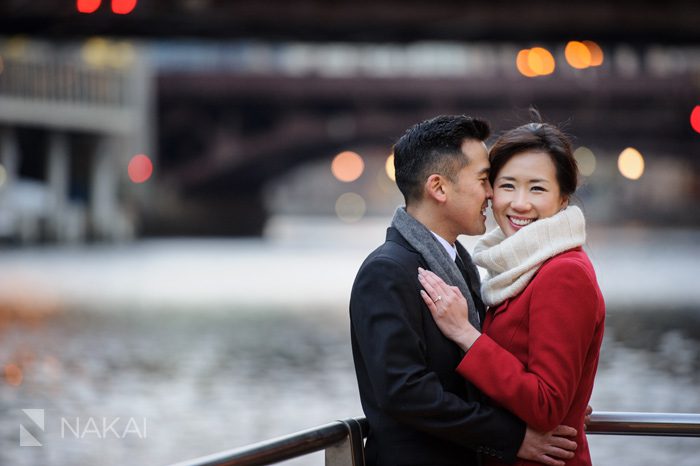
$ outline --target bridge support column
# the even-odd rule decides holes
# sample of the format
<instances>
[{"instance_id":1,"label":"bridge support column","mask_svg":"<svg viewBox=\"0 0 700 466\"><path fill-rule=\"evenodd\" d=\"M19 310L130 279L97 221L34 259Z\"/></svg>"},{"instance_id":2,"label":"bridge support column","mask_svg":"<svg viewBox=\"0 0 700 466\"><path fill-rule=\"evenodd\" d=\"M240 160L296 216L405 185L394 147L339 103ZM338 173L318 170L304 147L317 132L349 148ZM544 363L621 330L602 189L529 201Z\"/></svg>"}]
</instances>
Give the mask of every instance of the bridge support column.
<instances>
[{"instance_id":1,"label":"bridge support column","mask_svg":"<svg viewBox=\"0 0 700 466\"><path fill-rule=\"evenodd\" d=\"M4 169L4 179L0 185L0 190L4 190L6 191L16 178L18 173L19 159L19 153L15 133L11 128L0 129L0 163Z\"/></svg>"},{"instance_id":2,"label":"bridge support column","mask_svg":"<svg viewBox=\"0 0 700 466\"><path fill-rule=\"evenodd\" d=\"M120 138L112 136L105 136L100 139L97 150L93 157L92 171L90 178L90 204L89 209L93 234L98 238L104 239L123 240L131 236L130 232L119 208L118 194L119 180L119 161L123 153L124 141Z\"/></svg>"},{"instance_id":3,"label":"bridge support column","mask_svg":"<svg viewBox=\"0 0 700 466\"><path fill-rule=\"evenodd\" d=\"M69 207L69 181L70 173L68 140L65 134L53 132L50 136L49 141L47 172L47 180L50 197L50 203L48 232L51 237L59 241L63 241L67 238L70 227L69 223L73 216L68 213Z\"/></svg>"},{"instance_id":4,"label":"bridge support column","mask_svg":"<svg viewBox=\"0 0 700 466\"><path fill-rule=\"evenodd\" d=\"M17 177L19 161L19 153L15 135L13 130L9 128L0 128L0 236L12 237L17 230L17 215L12 204L11 193L11 187Z\"/></svg>"}]
</instances>

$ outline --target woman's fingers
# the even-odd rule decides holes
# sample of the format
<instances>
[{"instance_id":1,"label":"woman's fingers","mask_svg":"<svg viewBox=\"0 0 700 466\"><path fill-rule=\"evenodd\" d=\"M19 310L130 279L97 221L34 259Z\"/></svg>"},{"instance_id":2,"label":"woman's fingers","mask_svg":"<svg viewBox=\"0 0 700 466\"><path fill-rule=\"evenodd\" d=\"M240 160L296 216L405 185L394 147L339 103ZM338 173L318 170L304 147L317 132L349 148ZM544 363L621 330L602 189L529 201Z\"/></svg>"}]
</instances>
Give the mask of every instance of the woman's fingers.
<instances>
[{"instance_id":1,"label":"woman's fingers","mask_svg":"<svg viewBox=\"0 0 700 466\"><path fill-rule=\"evenodd\" d=\"M428 307L432 314L436 314L438 311L434 301L424 290L420 290L421 297L422 297L427 307Z\"/></svg>"},{"instance_id":2,"label":"woman's fingers","mask_svg":"<svg viewBox=\"0 0 700 466\"><path fill-rule=\"evenodd\" d=\"M432 298L435 300L440 297L444 298L450 294L450 288L442 279L432 272L419 267L419 279L423 285L427 284L430 288L430 290L426 289Z\"/></svg>"},{"instance_id":3,"label":"woman's fingers","mask_svg":"<svg viewBox=\"0 0 700 466\"><path fill-rule=\"evenodd\" d=\"M419 267L419 273L418 278L421 284L433 302L437 300L440 295L440 290L435 287L433 282L429 280L422 272L425 271Z\"/></svg>"}]
</instances>

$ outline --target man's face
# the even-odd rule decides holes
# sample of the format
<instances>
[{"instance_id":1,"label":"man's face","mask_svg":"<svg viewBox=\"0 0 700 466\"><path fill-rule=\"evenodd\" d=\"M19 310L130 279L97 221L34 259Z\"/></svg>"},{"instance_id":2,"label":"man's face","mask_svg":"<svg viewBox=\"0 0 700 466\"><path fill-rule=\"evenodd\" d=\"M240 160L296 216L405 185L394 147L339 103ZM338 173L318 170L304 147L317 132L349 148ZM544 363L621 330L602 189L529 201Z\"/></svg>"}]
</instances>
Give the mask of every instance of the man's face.
<instances>
[{"instance_id":1,"label":"man's face","mask_svg":"<svg viewBox=\"0 0 700 466\"><path fill-rule=\"evenodd\" d=\"M488 201L492 196L492 190L488 179L489 163L487 148L483 142L471 139L466 139L461 146L462 153L468 158L469 163L459 171L454 182L446 182L447 196L446 208L447 212L447 218L455 234L480 235L485 232L486 210L488 206Z\"/></svg>"}]
</instances>

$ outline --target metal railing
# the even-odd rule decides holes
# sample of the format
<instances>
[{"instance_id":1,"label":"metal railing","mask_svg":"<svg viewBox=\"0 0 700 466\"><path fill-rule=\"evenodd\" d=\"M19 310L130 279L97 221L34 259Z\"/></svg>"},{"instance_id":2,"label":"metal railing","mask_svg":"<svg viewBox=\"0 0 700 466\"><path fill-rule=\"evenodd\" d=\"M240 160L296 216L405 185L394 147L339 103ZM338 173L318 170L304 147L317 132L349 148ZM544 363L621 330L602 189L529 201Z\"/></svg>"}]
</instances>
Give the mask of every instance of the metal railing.
<instances>
[{"instance_id":1,"label":"metal railing","mask_svg":"<svg viewBox=\"0 0 700 466\"><path fill-rule=\"evenodd\" d=\"M335 422L282 437L227 451L179 463L171 466L252 466L272 464L294 458L325 449L326 466L364 466L363 441L368 431L367 419L362 418L353 418ZM591 421L587 428L587 434L689 437L700 437L700 414L660 413L618 412L596 412L591 417Z\"/></svg>"},{"instance_id":2,"label":"metal railing","mask_svg":"<svg viewBox=\"0 0 700 466\"><path fill-rule=\"evenodd\" d=\"M191 460L179 463L174 466L252 466L272 464L319 451L325 449L326 464L336 466L360 466L364 465L363 454L363 439L367 436L368 426L366 419L362 418L352 418L331 423L285 436Z\"/></svg>"},{"instance_id":3,"label":"metal railing","mask_svg":"<svg viewBox=\"0 0 700 466\"><path fill-rule=\"evenodd\" d=\"M590 434L619 435L658 436L685 437L700 437L700 414L666 413L615 412L599 412L591 415L591 422L588 426L586 432Z\"/></svg>"}]
</instances>

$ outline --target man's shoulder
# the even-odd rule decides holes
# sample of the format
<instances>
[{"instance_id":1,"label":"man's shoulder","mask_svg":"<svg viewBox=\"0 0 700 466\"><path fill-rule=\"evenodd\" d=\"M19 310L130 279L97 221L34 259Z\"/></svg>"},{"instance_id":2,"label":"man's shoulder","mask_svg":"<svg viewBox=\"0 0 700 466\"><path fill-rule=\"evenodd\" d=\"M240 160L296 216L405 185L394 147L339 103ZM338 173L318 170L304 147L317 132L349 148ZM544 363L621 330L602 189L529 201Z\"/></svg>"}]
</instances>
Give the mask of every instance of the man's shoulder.
<instances>
[{"instance_id":1,"label":"man's shoulder","mask_svg":"<svg viewBox=\"0 0 700 466\"><path fill-rule=\"evenodd\" d=\"M375 262L393 262L400 265L408 265L419 264L423 262L422 257L419 252L414 249L397 231L389 228L386 241L369 254L363 263L363 267Z\"/></svg>"}]
</instances>

